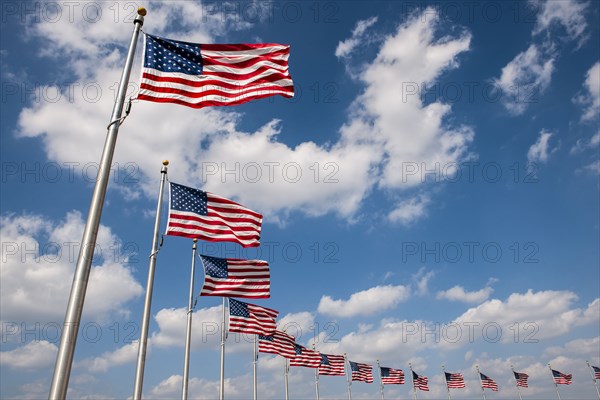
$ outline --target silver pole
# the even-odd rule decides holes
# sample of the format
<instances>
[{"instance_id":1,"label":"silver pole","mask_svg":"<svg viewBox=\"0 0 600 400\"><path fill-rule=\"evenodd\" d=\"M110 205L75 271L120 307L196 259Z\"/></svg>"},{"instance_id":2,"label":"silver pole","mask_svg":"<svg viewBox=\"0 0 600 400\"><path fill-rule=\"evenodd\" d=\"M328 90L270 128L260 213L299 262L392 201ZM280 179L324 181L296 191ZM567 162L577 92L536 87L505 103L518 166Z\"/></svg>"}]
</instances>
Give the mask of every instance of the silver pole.
<instances>
[{"instance_id":1,"label":"silver pole","mask_svg":"<svg viewBox=\"0 0 600 400\"><path fill-rule=\"evenodd\" d=\"M516 378L514 369L512 363L511 365L511 369L513 373L513 378L514 378L518 393L519 397L520 400L522 400L522 397L519 385L518 386L518 382Z\"/></svg>"},{"instance_id":2,"label":"silver pole","mask_svg":"<svg viewBox=\"0 0 600 400\"><path fill-rule=\"evenodd\" d=\"M134 28L120 82L116 101L114 105L92 198L73 280L68 304L65 315L59 350L57 355L53 377L49 394L49 400L65 399L67 391L77 338L93 257L105 197L120 123L135 52L137 41L146 13L145 8L138 8L137 16L134 20Z\"/></svg>"},{"instance_id":3,"label":"silver pole","mask_svg":"<svg viewBox=\"0 0 600 400\"><path fill-rule=\"evenodd\" d=\"M476 365L477 374L480 382L480 386L482 391L483 400L486 400L485 391L482 384L480 371L478 367L478 365Z\"/></svg>"},{"instance_id":4,"label":"silver pole","mask_svg":"<svg viewBox=\"0 0 600 400\"><path fill-rule=\"evenodd\" d=\"M599 400L600 400L600 393L595 376L594 370L593 369L588 361L586 360L588 367L592 376L592 381L595 387L598 397Z\"/></svg>"},{"instance_id":5,"label":"silver pole","mask_svg":"<svg viewBox=\"0 0 600 400\"><path fill-rule=\"evenodd\" d=\"M225 346L225 342L227 338L226 316L225 307L225 296L222 299L222 328L221 347L220 368L221 372L220 377L220 392L219 396L220 400L224 400L224 374Z\"/></svg>"},{"instance_id":6,"label":"silver pole","mask_svg":"<svg viewBox=\"0 0 600 400\"><path fill-rule=\"evenodd\" d=\"M288 381L288 374L289 370L288 363L288 359L286 358L284 358L284 376L285 396L285 400L289 400Z\"/></svg>"},{"instance_id":7,"label":"silver pole","mask_svg":"<svg viewBox=\"0 0 600 400\"><path fill-rule=\"evenodd\" d=\"M159 245L159 234L164 188L167 172L167 166L169 163L166 159L161 170L161 180L156 211L156 216L153 235L152 248L150 256L148 271L148 275L142 322L140 333L140 339L138 345L138 352L133 399L140 400L142 396L142 392L145 364L148 336L149 323L151 312L151 305L156 261Z\"/></svg>"},{"instance_id":8,"label":"silver pole","mask_svg":"<svg viewBox=\"0 0 600 400\"><path fill-rule=\"evenodd\" d=\"M412 368L412 364L410 362L409 364L409 368L411 372L411 375L413 383L413 394L414 400L417 400L417 393L415 384L414 380L414 376Z\"/></svg>"},{"instance_id":9,"label":"silver pole","mask_svg":"<svg viewBox=\"0 0 600 400\"><path fill-rule=\"evenodd\" d=\"M448 400L452 400L451 395L450 389L448 383L446 375L445 367L442 363L442 368L444 376L444 377L446 384L448 395Z\"/></svg>"},{"instance_id":10,"label":"silver pole","mask_svg":"<svg viewBox=\"0 0 600 400\"><path fill-rule=\"evenodd\" d=\"M379 373L380 388L381 400L384 400L384 387L382 379L380 363L378 359L377 362Z\"/></svg>"},{"instance_id":11,"label":"silver pole","mask_svg":"<svg viewBox=\"0 0 600 400\"><path fill-rule=\"evenodd\" d=\"M315 369L315 384L316 396L316 400L319 400L319 372L318 374L319 367L318 367L316 368ZM312 347L314 351L316 351L316 347L315 343L313 343Z\"/></svg>"},{"instance_id":12,"label":"silver pole","mask_svg":"<svg viewBox=\"0 0 600 400\"><path fill-rule=\"evenodd\" d=\"M555 380L554 378L554 374L552 373L552 369L550 364L548 364L549 369L551 373L553 383L554 383L556 390L558 400L562 400L561 399L559 391L558 385Z\"/></svg>"},{"instance_id":13,"label":"silver pole","mask_svg":"<svg viewBox=\"0 0 600 400\"><path fill-rule=\"evenodd\" d=\"M258 350L258 335L254 335L254 346L253 351L254 355L253 362L253 377L254 382L253 399L257 400L257 372Z\"/></svg>"},{"instance_id":14,"label":"silver pole","mask_svg":"<svg viewBox=\"0 0 600 400\"><path fill-rule=\"evenodd\" d=\"M188 308L187 315L186 338L184 358L184 365L182 389L182 400L187 400L188 396L189 367L192 324L194 293L194 283L195 269L197 245L197 239L193 239L191 271L190 278L190 287Z\"/></svg>"},{"instance_id":15,"label":"silver pole","mask_svg":"<svg viewBox=\"0 0 600 400\"><path fill-rule=\"evenodd\" d=\"M349 362L347 358L346 353L344 353L345 366L346 372L347 370L346 376L347 380L348 396L348 400L352 400L351 391L351 368Z\"/></svg>"}]
</instances>

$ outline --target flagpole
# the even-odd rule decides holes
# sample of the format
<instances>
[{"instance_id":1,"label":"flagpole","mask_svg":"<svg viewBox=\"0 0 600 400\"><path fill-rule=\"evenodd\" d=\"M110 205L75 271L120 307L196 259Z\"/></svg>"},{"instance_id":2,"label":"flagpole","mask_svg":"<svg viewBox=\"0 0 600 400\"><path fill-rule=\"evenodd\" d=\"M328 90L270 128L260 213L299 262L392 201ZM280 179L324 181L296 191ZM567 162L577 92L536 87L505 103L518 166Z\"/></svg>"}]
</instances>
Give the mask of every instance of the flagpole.
<instances>
[{"instance_id":1,"label":"flagpole","mask_svg":"<svg viewBox=\"0 0 600 400\"><path fill-rule=\"evenodd\" d=\"M349 366L349 361L347 357L346 353L344 353L344 359L346 374L347 381L348 395L348 400L352 400L351 391L351 369Z\"/></svg>"},{"instance_id":2,"label":"flagpole","mask_svg":"<svg viewBox=\"0 0 600 400\"><path fill-rule=\"evenodd\" d=\"M191 338L194 292L194 284L195 268L197 245L197 239L193 239L191 271L190 278L190 288L189 301L187 315L186 338L184 357L184 365L182 389L182 400L187 400L188 394L189 368L189 362Z\"/></svg>"},{"instance_id":3,"label":"flagpole","mask_svg":"<svg viewBox=\"0 0 600 400\"><path fill-rule=\"evenodd\" d=\"M285 396L285 400L289 400L288 381L288 371L289 373L288 359L284 357L284 376Z\"/></svg>"},{"instance_id":4,"label":"flagpole","mask_svg":"<svg viewBox=\"0 0 600 400\"><path fill-rule=\"evenodd\" d=\"M558 384L557 384L555 379L554 378L554 374L552 373L552 369L550 364L548 363L549 370L550 370L553 382L555 386L558 399L558 400L562 400L561 399L559 391Z\"/></svg>"},{"instance_id":5,"label":"flagpole","mask_svg":"<svg viewBox=\"0 0 600 400\"><path fill-rule=\"evenodd\" d=\"M485 390L482 383L481 378L481 374L478 365L476 365L477 374L480 381L480 386L482 391L483 399L484 400L486 400L485 391Z\"/></svg>"},{"instance_id":6,"label":"flagpole","mask_svg":"<svg viewBox=\"0 0 600 400\"><path fill-rule=\"evenodd\" d=\"M316 396L316 400L319 400L319 375L318 371L319 367L315 368L315 382ZM316 352L316 347L314 342L312 347Z\"/></svg>"},{"instance_id":7,"label":"flagpole","mask_svg":"<svg viewBox=\"0 0 600 400\"><path fill-rule=\"evenodd\" d=\"M511 365L511 369L513 373L513 377L515 381L519 397L519 400L522 400L522 397L519 385L515 375L515 373L512 363Z\"/></svg>"},{"instance_id":8,"label":"flagpole","mask_svg":"<svg viewBox=\"0 0 600 400\"><path fill-rule=\"evenodd\" d=\"M253 379L254 383L253 384L254 388L253 393L253 400L257 400L257 372L258 350L258 335L254 335L254 346L253 353L254 351L253 366Z\"/></svg>"},{"instance_id":9,"label":"flagpole","mask_svg":"<svg viewBox=\"0 0 600 400\"><path fill-rule=\"evenodd\" d=\"M159 235L163 196L167 172L167 167L169 162L165 159L161 172L161 180L157 204L151 253L149 259L148 275L142 322L140 333L140 339L138 345L138 353L134 389L133 400L140 400L142 396L142 391L147 345L148 331L151 309L151 304L157 253L159 248Z\"/></svg>"},{"instance_id":10,"label":"flagpole","mask_svg":"<svg viewBox=\"0 0 600 400\"><path fill-rule=\"evenodd\" d=\"M221 341L221 346L220 369L220 384L219 399L224 400L224 366L225 346L225 342L227 338L226 320L225 305L225 296L222 299L222 325L221 332L222 330Z\"/></svg>"},{"instance_id":11,"label":"flagpole","mask_svg":"<svg viewBox=\"0 0 600 400\"><path fill-rule=\"evenodd\" d=\"M595 373L589 362L586 360L588 367L592 376L592 381L595 387L599 400L600 400L600 392L598 387L596 378L595 377Z\"/></svg>"},{"instance_id":12,"label":"flagpole","mask_svg":"<svg viewBox=\"0 0 600 400\"><path fill-rule=\"evenodd\" d=\"M448 400L452 400L451 395L450 389L448 383L445 368L445 367L442 363L442 368L444 376L445 382L446 380L446 384L448 395Z\"/></svg>"},{"instance_id":13,"label":"flagpole","mask_svg":"<svg viewBox=\"0 0 600 400\"><path fill-rule=\"evenodd\" d=\"M409 363L409 368L411 372L411 375L413 383L413 394L414 400L417 400L417 395L415 383L413 370L412 369L412 365L413 364Z\"/></svg>"},{"instance_id":14,"label":"flagpole","mask_svg":"<svg viewBox=\"0 0 600 400\"><path fill-rule=\"evenodd\" d=\"M378 359L377 361L377 364L379 372L380 388L381 400L384 400L384 388L382 379L380 363Z\"/></svg>"},{"instance_id":15,"label":"flagpole","mask_svg":"<svg viewBox=\"0 0 600 400\"><path fill-rule=\"evenodd\" d=\"M134 27L113 110L106 138L86 224L82 238L81 246L71 288L70 296L65 315L60 344L57 355L53 377L49 394L49 400L62 399L66 397L77 338L88 283L104 201L107 189L111 166L116 144L117 135L122 118L122 114L138 38L147 11L140 7L134 20Z\"/></svg>"}]
</instances>

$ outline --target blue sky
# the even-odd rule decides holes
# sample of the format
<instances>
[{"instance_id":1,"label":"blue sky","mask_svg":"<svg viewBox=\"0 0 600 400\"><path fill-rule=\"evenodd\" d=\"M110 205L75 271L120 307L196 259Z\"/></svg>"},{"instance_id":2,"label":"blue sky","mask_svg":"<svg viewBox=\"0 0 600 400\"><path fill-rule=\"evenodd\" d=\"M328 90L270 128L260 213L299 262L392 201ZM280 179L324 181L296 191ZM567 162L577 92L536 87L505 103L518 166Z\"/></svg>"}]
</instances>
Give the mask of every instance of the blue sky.
<instances>
[{"instance_id":1,"label":"blue sky","mask_svg":"<svg viewBox=\"0 0 600 400\"><path fill-rule=\"evenodd\" d=\"M231 3L3 2L1 27L2 105L2 181L1 358L1 398L47 398L78 249L115 92L132 27L131 15L139 5L149 9L143 29L148 33L195 43L277 42L291 45L290 70L297 92L295 99L269 98L239 106L196 110L174 105L136 102L121 128L69 386L70 398L122 398L131 397L161 161L169 159L169 179L232 198L265 215L260 248L244 250L235 244L200 244L202 253L215 256L261 258L271 262L272 297L255 303L280 310L280 327L297 331L298 342L332 354L348 353L350 360L408 370L408 364L430 379L431 391L418 398L446 398L441 368L464 374L468 388L452 391L455 398L480 398L475 365L501 385L499 393L485 393L490 400L517 396L509 367L530 374L530 388L522 390L524 398L551 398L555 395L547 365L574 376L573 386L559 388L564 398L595 398L585 360L600 365L599 179L600 43L597 1L511 2L277 2ZM191 244L189 239L166 236L157 263L144 391L147 398L180 397ZM190 398L218 397L220 300L199 298L194 315ZM243 400L252 396L251 342L233 334L226 345L226 397ZM283 398L282 359L261 354L259 361L259 395L265 398ZM312 369L291 368L290 398L314 397ZM323 377L320 382L321 398L344 398L347 389L343 378ZM353 384L353 398L379 398L378 385ZM409 397L412 385L386 387L386 396ZM132 74L132 95L139 77L141 45Z\"/></svg>"}]
</instances>

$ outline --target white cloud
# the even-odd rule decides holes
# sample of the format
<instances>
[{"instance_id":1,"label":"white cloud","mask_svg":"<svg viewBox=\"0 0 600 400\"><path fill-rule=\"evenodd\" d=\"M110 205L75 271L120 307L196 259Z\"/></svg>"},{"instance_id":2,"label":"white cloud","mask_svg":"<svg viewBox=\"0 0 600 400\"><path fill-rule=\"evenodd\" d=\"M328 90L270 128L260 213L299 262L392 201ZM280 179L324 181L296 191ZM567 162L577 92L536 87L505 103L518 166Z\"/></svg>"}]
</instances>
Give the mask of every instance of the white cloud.
<instances>
[{"instance_id":1,"label":"white cloud","mask_svg":"<svg viewBox=\"0 0 600 400\"><path fill-rule=\"evenodd\" d=\"M597 354L600 347L600 336L592 338L582 338L573 340L568 342L563 346L555 346L547 348L544 352L545 355L549 357L557 357L563 355L581 355L585 356L590 355Z\"/></svg>"},{"instance_id":2,"label":"white cloud","mask_svg":"<svg viewBox=\"0 0 600 400\"><path fill-rule=\"evenodd\" d=\"M588 149L597 149L600 144L600 129L597 133L592 136L589 140L578 139L575 145L571 148L569 153L572 155L580 153Z\"/></svg>"},{"instance_id":3,"label":"white cloud","mask_svg":"<svg viewBox=\"0 0 600 400\"><path fill-rule=\"evenodd\" d=\"M584 106L583 114L581 118L582 121L587 122L597 120L600 114L600 62L596 62L587 72L585 81L584 81L582 93L575 97L574 101Z\"/></svg>"},{"instance_id":4,"label":"white cloud","mask_svg":"<svg viewBox=\"0 0 600 400\"><path fill-rule=\"evenodd\" d=\"M520 53L502 69L500 78L495 80L495 84L503 93L502 99L503 104L510 113L516 115L523 114L531 102L539 101L539 95L543 93L549 87L554 67L555 58L547 54L535 44L531 44L527 50Z\"/></svg>"},{"instance_id":5,"label":"white cloud","mask_svg":"<svg viewBox=\"0 0 600 400\"><path fill-rule=\"evenodd\" d=\"M139 345L137 341L125 345L113 351L103 353L103 354L97 357L82 360L78 365L86 368L91 372L95 373L108 371L111 368L116 366L133 362L137 357Z\"/></svg>"},{"instance_id":6,"label":"white cloud","mask_svg":"<svg viewBox=\"0 0 600 400\"><path fill-rule=\"evenodd\" d=\"M534 144L529 148L527 155L528 162L537 163L544 163L548 161L549 157L557 148L551 149L550 146L550 140L554 134L543 129L540 133L538 138Z\"/></svg>"},{"instance_id":7,"label":"white cloud","mask_svg":"<svg viewBox=\"0 0 600 400\"><path fill-rule=\"evenodd\" d=\"M410 198L399 203L394 210L391 211L388 215L388 220L402 225L409 226L418 220L426 216L427 214L426 207L430 204L430 200L429 196L421 195Z\"/></svg>"},{"instance_id":8,"label":"white cloud","mask_svg":"<svg viewBox=\"0 0 600 400\"><path fill-rule=\"evenodd\" d=\"M47 341L33 341L13 350L0 352L0 365L15 369L46 369L52 366L56 359L56 354L58 350L57 346Z\"/></svg>"},{"instance_id":9,"label":"white cloud","mask_svg":"<svg viewBox=\"0 0 600 400\"><path fill-rule=\"evenodd\" d=\"M487 286L477 291L467 292L461 285L457 285L445 291L439 291L436 296L437 299L445 299L453 301L459 301L467 303L480 303L488 299L493 291L493 287Z\"/></svg>"},{"instance_id":10,"label":"white cloud","mask_svg":"<svg viewBox=\"0 0 600 400\"><path fill-rule=\"evenodd\" d=\"M362 315L371 315L394 307L401 302L407 299L410 293L410 288L400 285L397 286L387 285L385 286L378 286L352 294L348 300L335 300L331 297L326 295L321 297L318 307L318 313L344 318Z\"/></svg>"},{"instance_id":11,"label":"white cloud","mask_svg":"<svg viewBox=\"0 0 600 400\"><path fill-rule=\"evenodd\" d=\"M585 17L587 13L588 2L575 0L563 0L557 1L549 0L547 1L537 1L533 2L540 7L537 17L533 34L536 35L550 31L553 25L557 24L563 27L569 40L578 40L579 46L585 41L587 25Z\"/></svg>"},{"instance_id":12,"label":"white cloud","mask_svg":"<svg viewBox=\"0 0 600 400\"><path fill-rule=\"evenodd\" d=\"M341 58L345 58L350 56L353 51L359 44L364 45L364 37L366 30L377 22L378 18L376 17L370 17L370 18L363 20L358 21L354 29L350 38L343 41L339 42L335 52L336 57Z\"/></svg>"},{"instance_id":13,"label":"white cloud","mask_svg":"<svg viewBox=\"0 0 600 400\"><path fill-rule=\"evenodd\" d=\"M180 375L173 375L161 381L155 386L151 388L149 394L144 394L144 398L157 399L163 399L180 397L183 377ZM189 398L198 399L216 399L219 395L220 381L211 381L203 378L191 377L188 383L188 394ZM224 387L227 397L236 398L240 398L241 393L247 393L251 389L247 384L248 379L240 379L240 376L233 378L226 378L224 382Z\"/></svg>"},{"instance_id":14,"label":"white cloud","mask_svg":"<svg viewBox=\"0 0 600 400\"><path fill-rule=\"evenodd\" d=\"M428 294L429 290L428 286L430 281L435 275L435 271L429 271L425 272L425 267L421 267L418 271L413 277L416 287L416 293L422 296Z\"/></svg>"},{"instance_id":15,"label":"white cloud","mask_svg":"<svg viewBox=\"0 0 600 400\"><path fill-rule=\"evenodd\" d=\"M308 335L313 332L315 324L314 315L309 312L300 312L296 313L289 313L278 319L277 324L278 329L284 331L295 338L299 342L303 339L307 339L306 342L310 342L313 337Z\"/></svg>"}]
</instances>

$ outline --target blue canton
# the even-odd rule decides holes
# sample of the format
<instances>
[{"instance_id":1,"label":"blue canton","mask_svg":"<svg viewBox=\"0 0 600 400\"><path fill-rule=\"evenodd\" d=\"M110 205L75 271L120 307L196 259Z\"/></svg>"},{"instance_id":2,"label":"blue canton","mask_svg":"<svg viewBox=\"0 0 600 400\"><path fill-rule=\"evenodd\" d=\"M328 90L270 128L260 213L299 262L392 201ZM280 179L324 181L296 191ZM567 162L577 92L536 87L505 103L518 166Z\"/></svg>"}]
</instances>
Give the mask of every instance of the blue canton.
<instances>
[{"instance_id":1,"label":"blue canton","mask_svg":"<svg viewBox=\"0 0 600 400\"><path fill-rule=\"evenodd\" d=\"M324 365L330 365L329 359L328 358L325 354L321 354L321 364Z\"/></svg>"},{"instance_id":2,"label":"blue canton","mask_svg":"<svg viewBox=\"0 0 600 400\"><path fill-rule=\"evenodd\" d=\"M382 377L386 377L390 376L390 369L386 367L381 367L381 373Z\"/></svg>"},{"instance_id":3,"label":"blue canton","mask_svg":"<svg viewBox=\"0 0 600 400\"><path fill-rule=\"evenodd\" d=\"M218 258L207 256L201 256L202 261L205 268L206 274L214 278L227 278L228 276L227 263L226 259Z\"/></svg>"},{"instance_id":4,"label":"blue canton","mask_svg":"<svg viewBox=\"0 0 600 400\"><path fill-rule=\"evenodd\" d=\"M171 72L182 73L190 75L201 75L203 67L202 58L199 45L191 43L184 42L161 38L146 35L146 44L144 62L144 67L158 70L164 72Z\"/></svg>"},{"instance_id":5,"label":"blue canton","mask_svg":"<svg viewBox=\"0 0 600 400\"><path fill-rule=\"evenodd\" d=\"M359 371L359 367L357 363L350 361L351 370L354 371Z\"/></svg>"},{"instance_id":6,"label":"blue canton","mask_svg":"<svg viewBox=\"0 0 600 400\"><path fill-rule=\"evenodd\" d=\"M171 205L171 209L174 210L188 212L192 212L203 216L208 214L207 205L207 193L201 190L179 185L171 182L170 187Z\"/></svg>"},{"instance_id":7,"label":"blue canton","mask_svg":"<svg viewBox=\"0 0 600 400\"><path fill-rule=\"evenodd\" d=\"M300 345L296 344L295 345L295 351L296 355L301 355L302 353L302 347Z\"/></svg>"},{"instance_id":8,"label":"blue canton","mask_svg":"<svg viewBox=\"0 0 600 400\"><path fill-rule=\"evenodd\" d=\"M233 299L229 299L230 314L233 315L248 318L250 317L248 310L247 304Z\"/></svg>"},{"instance_id":9,"label":"blue canton","mask_svg":"<svg viewBox=\"0 0 600 400\"><path fill-rule=\"evenodd\" d=\"M274 340L273 336L264 336L259 334L259 336L258 334L260 340L264 340L273 342Z\"/></svg>"}]
</instances>

